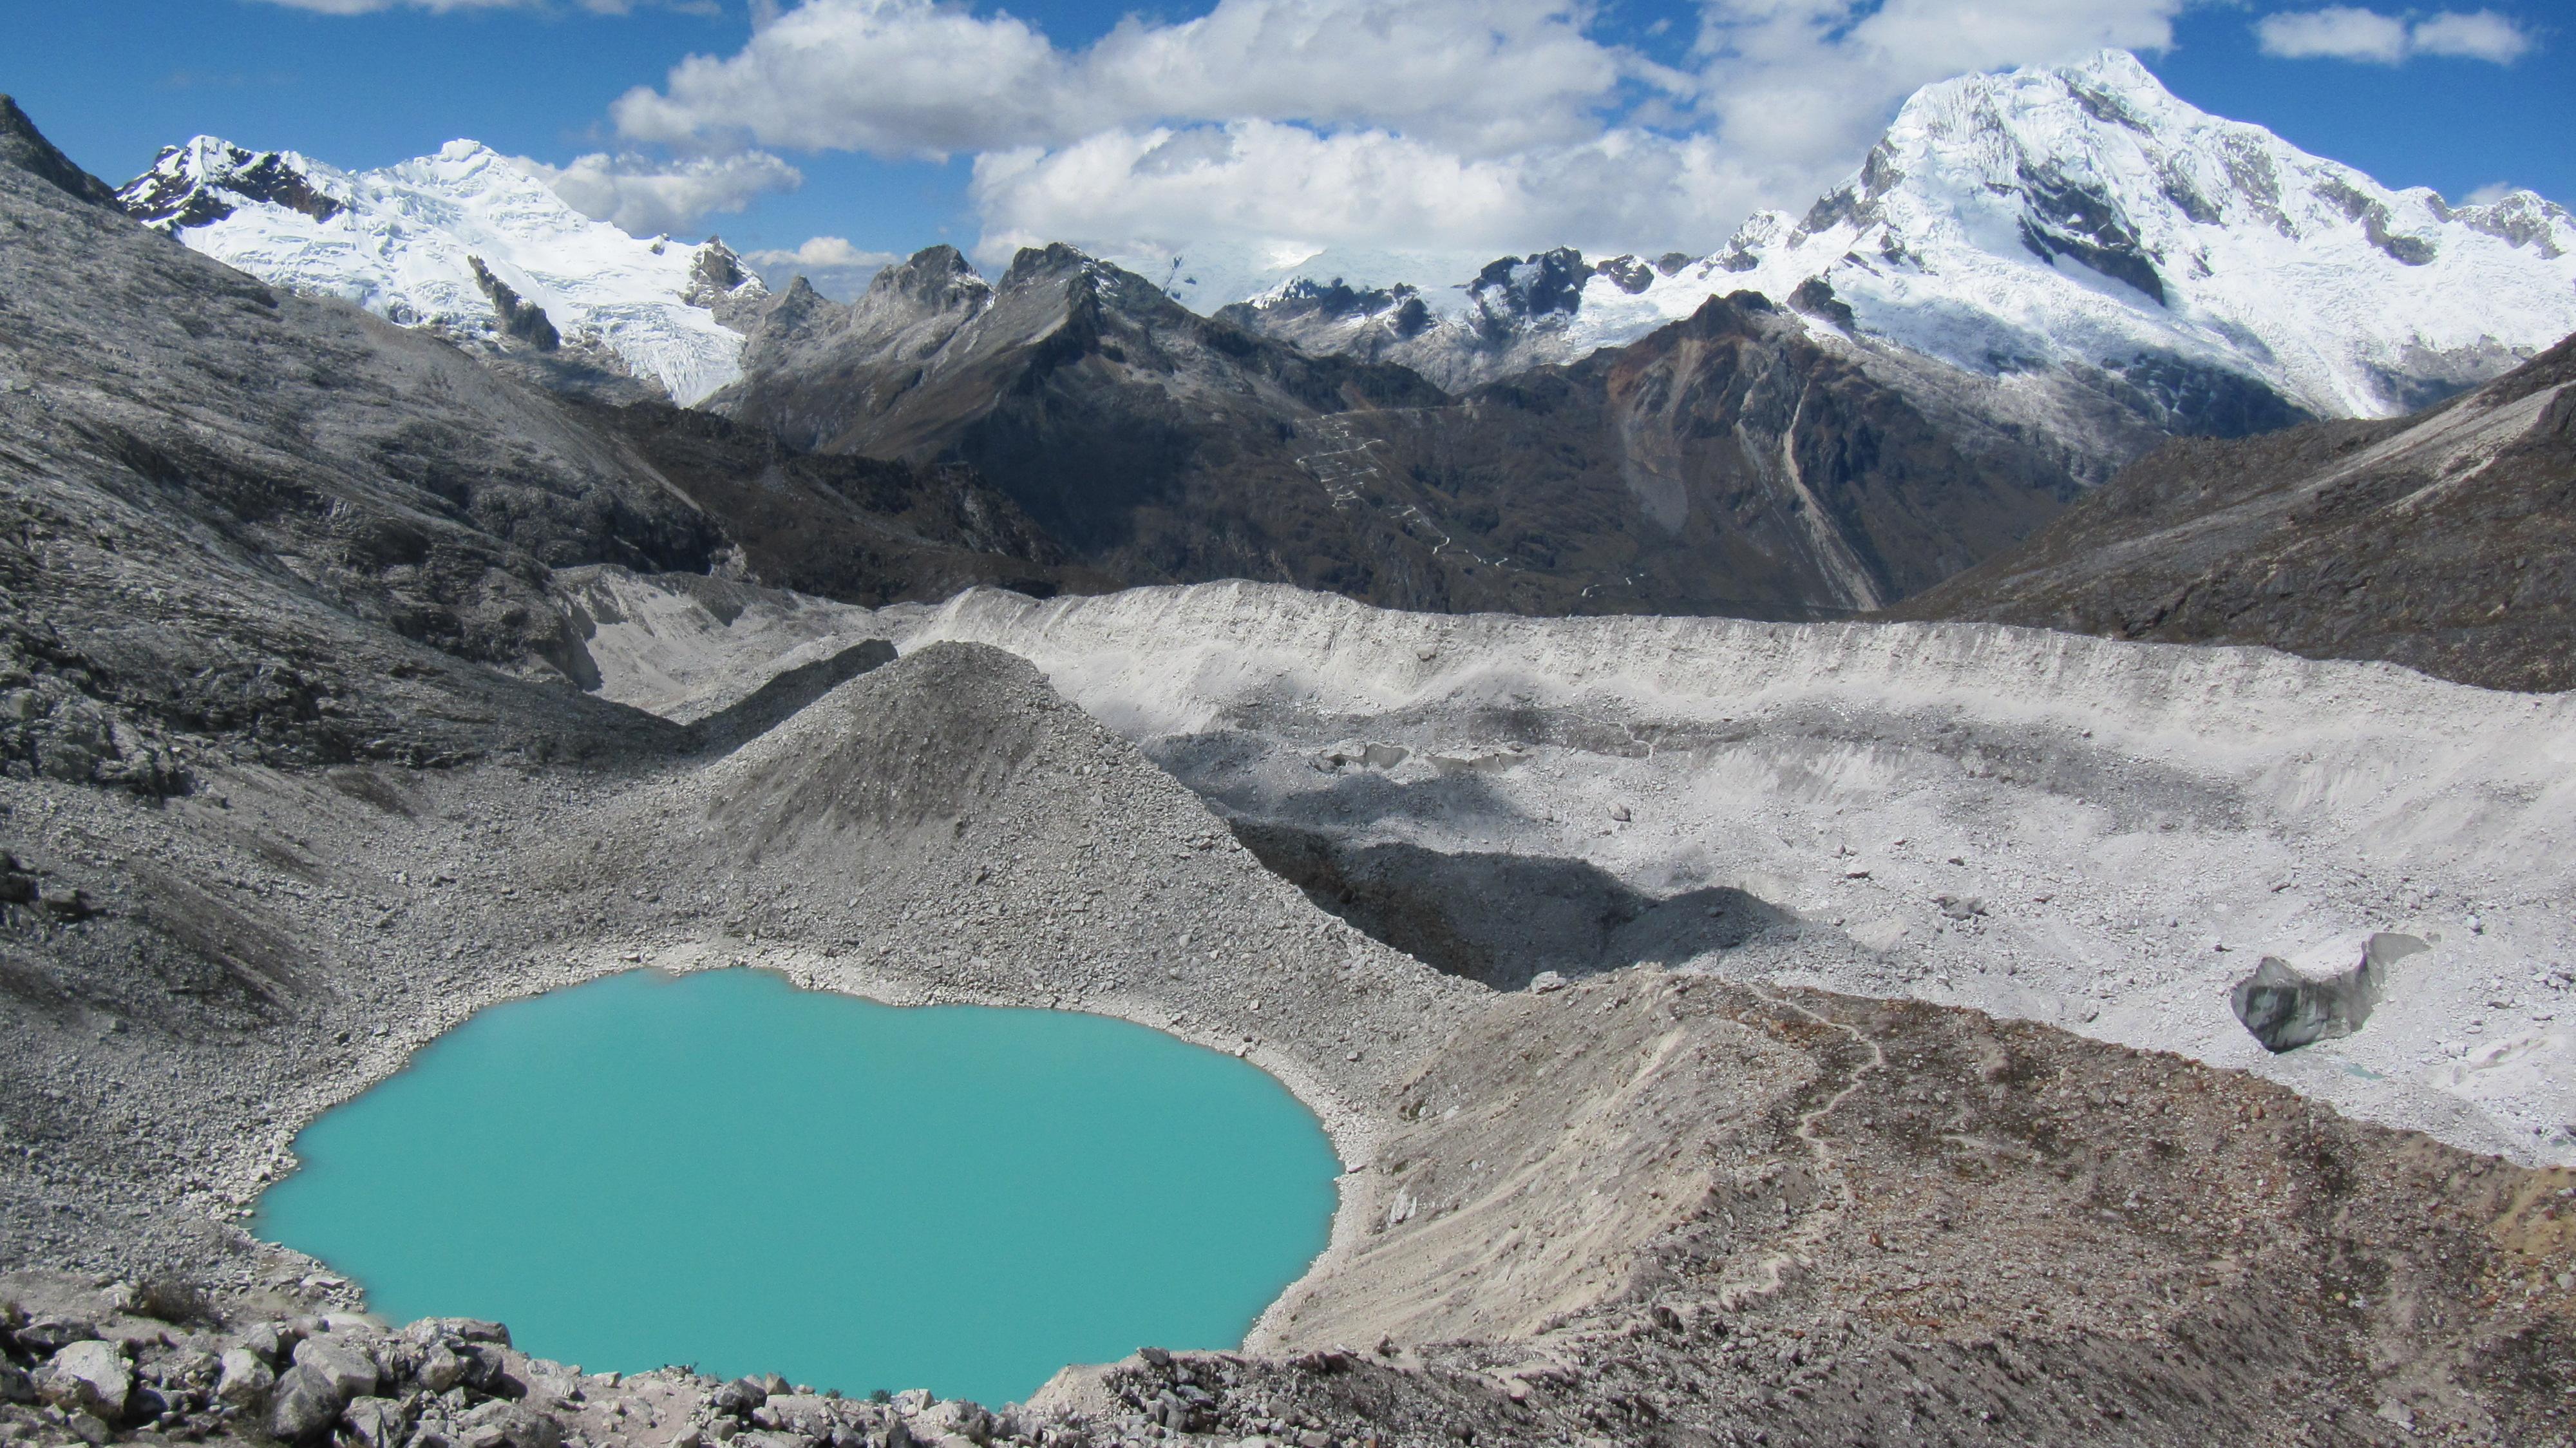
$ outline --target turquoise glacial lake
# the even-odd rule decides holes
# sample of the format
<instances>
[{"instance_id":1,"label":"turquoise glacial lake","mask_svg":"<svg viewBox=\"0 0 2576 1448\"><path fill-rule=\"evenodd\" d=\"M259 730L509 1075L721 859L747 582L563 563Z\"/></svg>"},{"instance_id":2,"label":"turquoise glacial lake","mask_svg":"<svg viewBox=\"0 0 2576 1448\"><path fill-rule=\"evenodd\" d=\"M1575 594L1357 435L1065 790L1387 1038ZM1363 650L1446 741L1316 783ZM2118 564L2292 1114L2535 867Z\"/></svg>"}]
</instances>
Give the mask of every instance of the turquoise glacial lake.
<instances>
[{"instance_id":1,"label":"turquoise glacial lake","mask_svg":"<svg viewBox=\"0 0 2576 1448\"><path fill-rule=\"evenodd\" d=\"M732 970L677 976L635 971L486 1010L422 1050L407 1069L319 1119L295 1140L303 1166L262 1196L253 1230L318 1257L366 1287L374 1311L394 1322L446 1314L504 1320L521 1349L598 1372L684 1363L724 1377L761 1372L850 1394L919 1387L996 1406L1025 1398L1065 1363L1114 1361L1141 1346L1228 1348L1327 1244L1338 1164L1318 1120L1275 1079L1245 1062L1125 1021L1066 1012L964 1007L898 1008L797 988L773 973Z\"/></svg>"}]
</instances>

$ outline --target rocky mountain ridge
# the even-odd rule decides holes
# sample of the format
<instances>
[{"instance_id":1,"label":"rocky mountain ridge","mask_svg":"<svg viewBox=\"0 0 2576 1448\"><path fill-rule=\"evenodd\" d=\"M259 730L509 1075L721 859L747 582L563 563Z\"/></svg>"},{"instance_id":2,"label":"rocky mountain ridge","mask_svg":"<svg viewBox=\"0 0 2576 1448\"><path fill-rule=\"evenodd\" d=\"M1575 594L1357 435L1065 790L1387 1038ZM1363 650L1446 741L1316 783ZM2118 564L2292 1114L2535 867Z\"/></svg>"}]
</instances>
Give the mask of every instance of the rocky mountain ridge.
<instances>
[{"instance_id":1,"label":"rocky mountain ridge","mask_svg":"<svg viewBox=\"0 0 2576 1448\"><path fill-rule=\"evenodd\" d=\"M2383 659L2488 688L2555 691L2576 687L2576 663L2566 647L2576 616L2576 334L2486 386L2403 420L2324 422L2241 442L2178 440L2142 459L2026 542L1896 607L1891 617L1978 619L2173 642L2262 644L2316 657Z\"/></svg>"},{"instance_id":2,"label":"rocky mountain ridge","mask_svg":"<svg viewBox=\"0 0 2576 1448\"><path fill-rule=\"evenodd\" d=\"M2129 54L2109 50L2076 65L1960 77L1917 92L1849 181L1799 216L1761 213L1712 254L1589 259L1570 249L1498 261L1455 287L1418 277L1353 286L1304 272L1226 312L1246 326L1309 348L1401 362L1452 388L1630 341L1728 292L1754 290L1870 352L1891 351L1956 372L1950 388L1984 393L1980 410L1999 418L2035 415L2076 433L2097 479L2167 434L2244 435L2308 417L2390 417L2502 372L2576 329L2576 217L2529 191L2461 208L2424 189L2393 190L2354 169L2301 152L2262 128L2212 117L2175 98Z\"/></svg>"},{"instance_id":3,"label":"rocky mountain ridge","mask_svg":"<svg viewBox=\"0 0 2576 1448\"><path fill-rule=\"evenodd\" d=\"M12 241L0 254L0 616L0 761L15 772L118 783L154 797L187 790L194 760L236 752L274 762L452 761L485 753L643 747L668 731L565 686L583 678L579 631L547 587L552 569L589 564L774 576L872 601L940 596L977 581L1049 591L1065 577L1036 531L967 471L843 460L807 465L704 415L601 407L522 383L428 332L392 326L349 304L273 287L139 225L10 105L0 101L0 210Z\"/></svg>"},{"instance_id":4,"label":"rocky mountain ridge","mask_svg":"<svg viewBox=\"0 0 2576 1448\"><path fill-rule=\"evenodd\" d=\"M951 248L934 248L884 272L847 308L800 289L779 300L752 336L745 380L708 405L795 448L970 465L1013 499L1076 559L1133 583L1245 576L1326 588L1393 607L1530 612L1719 611L1790 617L1872 608L1926 586L2048 518L2077 487L2060 458L2011 433L1906 401L1757 296L1711 301L1698 315L1638 343L1450 398L1401 367L1311 357L1177 305L1145 279L1067 248L1025 251L998 282L987 283Z\"/></svg>"}]
</instances>

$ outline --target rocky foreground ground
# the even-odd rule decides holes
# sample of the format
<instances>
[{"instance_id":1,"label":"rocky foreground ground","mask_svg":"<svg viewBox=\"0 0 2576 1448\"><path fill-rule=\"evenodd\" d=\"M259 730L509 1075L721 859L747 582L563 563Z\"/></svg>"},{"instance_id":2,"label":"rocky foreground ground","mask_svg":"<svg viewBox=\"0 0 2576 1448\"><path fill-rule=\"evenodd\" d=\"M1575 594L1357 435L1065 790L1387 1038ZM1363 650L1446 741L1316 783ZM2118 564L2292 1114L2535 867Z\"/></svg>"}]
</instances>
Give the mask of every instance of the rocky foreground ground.
<instances>
[{"instance_id":1,"label":"rocky foreground ground","mask_svg":"<svg viewBox=\"0 0 2576 1448\"><path fill-rule=\"evenodd\" d=\"M2249 1076L1943 1005L1878 1001L1648 965L1505 992L1428 968L1325 913L1249 854L1199 799L998 649L936 644L837 684L746 743L605 764L209 771L197 793L157 802L43 779L0 781L1 825L34 900L8 907L5 961L17 1021L0 1046L0 1251L15 1269L7 1432L33 1441L187 1439L532 1448L761 1435L764 1448L946 1436L1045 1443L1268 1438L1284 1443L2566 1442L2576 1374L2576 1181L2361 1122ZM1279 1074L1327 1119L1348 1168L1332 1246L1235 1353L1158 1353L1065 1373L1029 1403L1000 1414L913 1398L870 1405L662 1371L613 1380L519 1357L479 1325L375 1326L351 1286L240 1231L243 1207L283 1169L292 1132L484 1003L635 966L773 966L805 983L901 1001L998 1001L1120 1013L1244 1055Z\"/></svg>"}]
</instances>

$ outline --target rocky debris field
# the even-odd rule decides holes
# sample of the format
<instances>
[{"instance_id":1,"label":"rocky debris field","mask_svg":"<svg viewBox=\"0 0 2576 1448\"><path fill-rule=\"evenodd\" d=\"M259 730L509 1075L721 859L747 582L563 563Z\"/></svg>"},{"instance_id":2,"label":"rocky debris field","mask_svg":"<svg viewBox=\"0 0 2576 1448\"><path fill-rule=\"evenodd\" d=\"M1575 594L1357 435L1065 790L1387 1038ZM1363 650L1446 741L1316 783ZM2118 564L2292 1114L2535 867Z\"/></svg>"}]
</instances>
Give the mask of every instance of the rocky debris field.
<instances>
[{"instance_id":1,"label":"rocky debris field","mask_svg":"<svg viewBox=\"0 0 2576 1448\"><path fill-rule=\"evenodd\" d=\"M21 877L90 913L8 905L0 977L23 1028L0 1040L0 1248L30 1319L77 1318L94 1336L11 1340L28 1385L5 1420L33 1441L275 1438L283 1383L314 1385L298 1356L363 1343L324 1396L285 1398L347 1448L539 1448L752 1437L758 1448L914 1441L1329 1444L1808 1441L2206 1443L2252 1434L2328 1442L2568 1442L2576 1180L2362 1122L2257 1077L1953 1006L1832 994L1693 964L1633 965L1501 992L1390 950L1264 867L1209 806L1008 653L930 642L843 682L750 740L613 767L228 771L164 803L53 781L0 781L1 825ZM1249 1057L1284 1079L1325 1118L1347 1167L1331 1247L1232 1353L1153 1354L1062 1374L1027 1405L860 1404L664 1371L611 1380L519 1357L453 1323L384 1330L350 1283L240 1230L247 1202L288 1167L292 1132L485 1003L644 964L684 970L744 964L895 1002L980 1001L1111 1012ZM418 1377L431 1357L472 1347L526 1393ZM224 1353L269 1342L267 1398L227 1407ZM74 1365L158 1385L110 1417L66 1377Z\"/></svg>"},{"instance_id":2,"label":"rocky debris field","mask_svg":"<svg viewBox=\"0 0 2576 1448\"><path fill-rule=\"evenodd\" d=\"M1784 625L1710 619L1525 619L1392 613L1286 588L1235 583L1040 602L990 592L878 615L903 649L951 638L1008 648L1207 800L1247 842L1326 910L1446 970L1503 987L1648 963L1974 1008L2263 1075L2356 1114L2527 1162L2576 1162L2576 895L2576 700L2465 688L2385 665L2306 661L2263 650L2147 646L1987 625ZM2429 946L2386 965L2365 1026L2276 1055L2239 1018L2231 999L2267 955L2310 982L2351 973L2383 933Z\"/></svg>"},{"instance_id":3,"label":"rocky debris field","mask_svg":"<svg viewBox=\"0 0 2576 1448\"><path fill-rule=\"evenodd\" d=\"M466 1319L424 1319L396 1329L363 1315L339 1312L217 1314L205 1301L168 1286L24 1274L0 1279L0 1312L0 1439L39 1444L154 1442L344 1445L351 1448L546 1448L739 1443L748 1448L910 1448L916 1444L1062 1444L1080 1435L1030 1415L1002 1417L969 1402L938 1402L919 1390L860 1401L789 1384L773 1375L725 1382L676 1365L641 1373L592 1373L518 1352L504 1324Z\"/></svg>"}]
</instances>

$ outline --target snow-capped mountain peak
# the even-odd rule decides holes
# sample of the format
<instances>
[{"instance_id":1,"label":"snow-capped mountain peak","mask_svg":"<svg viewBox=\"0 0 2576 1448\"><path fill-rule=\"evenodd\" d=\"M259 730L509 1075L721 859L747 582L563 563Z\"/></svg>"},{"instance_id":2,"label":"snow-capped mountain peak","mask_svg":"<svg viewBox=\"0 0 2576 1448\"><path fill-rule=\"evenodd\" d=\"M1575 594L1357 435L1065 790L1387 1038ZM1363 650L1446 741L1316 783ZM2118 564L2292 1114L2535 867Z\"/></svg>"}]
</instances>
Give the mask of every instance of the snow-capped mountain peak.
<instances>
[{"instance_id":1,"label":"snow-capped mountain peak","mask_svg":"<svg viewBox=\"0 0 2576 1448\"><path fill-rule=\"evenodd\" d=\"M1620 258L1588 265L1571 251L1504 259L1461 286L1416 285L1436 324L1382 306L1318 306L1319 271L1285 279L1239 309L1246 323L1310 346L1406 361L1453 387L1629 341L1736 290L1756 291L1874 349L1892 346L2014 389L2031 376L2091 375L2143 397L2158 426L2197 431L2200 417L2388 416L2498 373L2576 330L2576 217L2529 191L2483 206L2453 207L2429 189L2391 190L2354 168L2305 153L2263 128L2208 115L2173 95L2130 53L2108 49L2075 64L1964 76L1925 87L1909 100L1851 178L1801 214L1759 212L1705 258Z\"/></svg>"},{"instance_id":2,"label":"snow-capped mountain peak","mask_svg":"<svg viewBox=\"0 0 2576 1448\"><path fill-rule=\"evenodd\" d=\"M2354 168L2307 154L2260 127L2212 117L2178 99L2126 52L2105 51L2077 65L1963 77L1925 88L1910 99L1855 175L1776 240L1748 226L1721 255L1738 283L1780 298L1821 279L1867 332L1989 374L2075 361L2116 366L2144 356L2231 367L2254 376L2300 407L2324 415L2388 415L2508 366L2576 327L2576 220L2529 193L2489 207L2452 208L2430 189L2390 190Z\"/></svg>"},{"instance_id":3,"label":"snow-capped mountain peak","mask_svg":"<svg viewBox=\"0 0 2576 1448\"><path fill-rule=\"evenodd\" d=\"M575 350L660 385L677 403L693 404L741 375L742 330L766 290L717 239L697 246L636 237L575 211L526 166L476 141L456 139L434 153L371 171L348 173L290 151L257 152L202 135L163 152L152 168L119 191L129 213L219 260L293 290L345 299L400 325L433 327L469 344Z\"/></svg>"}]
</instances>

